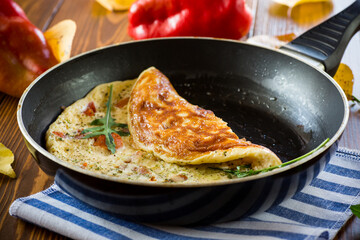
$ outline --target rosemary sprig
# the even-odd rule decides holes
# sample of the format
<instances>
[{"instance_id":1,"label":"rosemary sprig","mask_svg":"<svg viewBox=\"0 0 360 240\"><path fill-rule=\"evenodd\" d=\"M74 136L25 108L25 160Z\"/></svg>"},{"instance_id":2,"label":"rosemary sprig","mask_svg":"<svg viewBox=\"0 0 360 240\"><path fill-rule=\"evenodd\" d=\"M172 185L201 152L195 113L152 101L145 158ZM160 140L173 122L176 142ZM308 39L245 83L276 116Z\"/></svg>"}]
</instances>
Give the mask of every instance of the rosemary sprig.
<instances>
[{"instance_id":1,"label":"rosemary sprig","mask_svg":"<svg viewBox=\"0 0 360 240\"><path fill-rule=\"evenodd\" d=\"M268 172L272 170L286 166L301 160L302 159L312 154L322 148L329 140L329 138L326 139L326 140L321 143L318 147L307 153L299 157L289 161L276 166L271 167L258 170L256 170L250 169L250 165L241 166L237 166L237 168L235 169L225 169L217 168L215 169L221 170L232 175L234 175L239 178L255 175L261 173Z\"/></svg>"},{"instance_id":2,"label":"rosemary sprig","mask_svg":"<svg viewBox=\"0 0 360 240\"><path fill-rule=\"evenodd\" d=\"M111 134L111 133L115 133L121 136L127 136L131 134L127 131L117 131L113 128L118 128L127 129L127 124L120 123L116 123L114 119L114 118L111 117L111 107L112 91L113 87L114 86L110 85L110 91L108 100L106 106L107 108L105 116L102 118L93 120L90 124L91 125L100 125L97 127L89 128L82 131L82 134L87 134L82 138L89 138L101 135L105 135L106 143L108 149L113 153L117 152L116 151L114 140Z\"/></svg>"}]
</instances>

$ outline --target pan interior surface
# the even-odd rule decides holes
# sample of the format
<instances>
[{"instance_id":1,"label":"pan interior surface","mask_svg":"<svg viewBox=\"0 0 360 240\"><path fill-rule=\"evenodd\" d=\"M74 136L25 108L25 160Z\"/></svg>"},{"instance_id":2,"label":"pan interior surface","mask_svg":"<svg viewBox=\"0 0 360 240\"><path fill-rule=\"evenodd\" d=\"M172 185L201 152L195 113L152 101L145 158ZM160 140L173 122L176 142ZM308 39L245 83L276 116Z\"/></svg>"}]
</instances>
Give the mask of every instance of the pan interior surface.
<instances>
[{"instance_id":1,"label":"pan interior surface","mask_svg":"<svg viewBox=\"0 0 360 240\"><path fill-rule=\"evenodd\" d=\"M133 42L108 47L83 54L55 67L38 78L23 98L22 107L22 120L25 128L29 135L40 148L45 149L45 133L50 124L56 119L64 107L85 96L93 88L100 83L136 78L142 71L151 66L156 67L168 77L180 95L191 103L212 111L218 116L224 119L240 138L244 137L254 143L266 146L275 152L284 162L299 156L313 149L326 139L334 137L344 121L345 105L338 88L327 76L298 60L271 50L231 41L187 38L183 39L162 39Z\"/></svg>"}]
</instances>

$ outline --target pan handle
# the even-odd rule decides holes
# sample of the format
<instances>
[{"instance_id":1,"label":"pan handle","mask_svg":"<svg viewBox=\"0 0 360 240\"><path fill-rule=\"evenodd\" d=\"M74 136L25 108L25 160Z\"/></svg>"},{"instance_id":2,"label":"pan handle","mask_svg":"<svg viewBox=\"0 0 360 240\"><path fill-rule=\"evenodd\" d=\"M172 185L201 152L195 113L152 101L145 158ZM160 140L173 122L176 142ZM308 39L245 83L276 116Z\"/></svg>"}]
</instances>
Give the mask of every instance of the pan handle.
<instances>
[{"instance_id":1,"label":"pan handle","mask_svg":"<svg viewBox=\"0 0 360 240\"><path fill-rule=\"evenodd\" d=\"M356 0L353 4L341 12L315 27L309 30L281 48L283 50L288 50L311 58L323 64L326 72L332 76L334 76L344 53L345 49L352 37L360 28L360 0Z\"/></svg>"}]
</instances>

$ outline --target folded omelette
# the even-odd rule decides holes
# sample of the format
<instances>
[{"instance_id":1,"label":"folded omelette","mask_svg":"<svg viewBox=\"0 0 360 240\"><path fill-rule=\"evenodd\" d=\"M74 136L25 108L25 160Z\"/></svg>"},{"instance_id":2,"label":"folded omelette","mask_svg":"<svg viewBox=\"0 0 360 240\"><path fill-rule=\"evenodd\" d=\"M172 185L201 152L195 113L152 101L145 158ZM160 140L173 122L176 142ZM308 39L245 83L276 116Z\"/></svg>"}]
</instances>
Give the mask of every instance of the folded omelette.
<instances>
[{"instance_id":1,"label":"folded omelette","mask_svg":"<svg viewBox=\"0 0 360 240\"><path fill-rule=\"evenodd\" d=\"M222 119L218 117L211 111L190 103L178 94L167 77L154 67L150 67L141 73L137 79L102 84L96 87L86 96L66 108L50 126L46 134L46 146L50 153L63 160L71 163L78 167L121 179L137 181L199 183L229 180L229 175L219 169L230 169L246 165L257 170L281 164L280 159L269 149L239 138ZM110 85L113 90L112 94L111 115L115 123L120 123L127 126L128 135L120 136L113 135L116 143L116 151L111 153L105 144L105 139L100 136L86 138L83 130L92 127L92 122L104 117L107 113L107 105Z\"/></svg>"},{"instance_id":2,"label":"folded omelette","mask_svg":"<svg viewBox=\"0 0 360 240\"><path fill-rule=\"evenodd\" d=\"M279 158L271 151L265 147L253 144L238 137L223 120L215 116L213 112L192 104L188 102L177 93L167 77L154 67L152 67L141 73L132 90L128 106L128 120L130 132L137 147L145 151L151 152L156 156L165 161L185 165L190 164L221 163L239 159L245 164L252 164L252 168L264 168L281 164Z\"/></svg>"}]
</instances>

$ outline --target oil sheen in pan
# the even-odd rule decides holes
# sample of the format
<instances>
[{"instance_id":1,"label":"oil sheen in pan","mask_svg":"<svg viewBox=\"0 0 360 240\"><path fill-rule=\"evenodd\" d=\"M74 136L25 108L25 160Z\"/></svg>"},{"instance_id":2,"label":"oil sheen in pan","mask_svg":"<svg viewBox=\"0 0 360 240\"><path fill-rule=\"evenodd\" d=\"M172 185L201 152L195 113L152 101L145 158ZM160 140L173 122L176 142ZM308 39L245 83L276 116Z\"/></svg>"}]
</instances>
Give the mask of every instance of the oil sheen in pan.
<instances>
[{"instance_id":1,"label":"oil sheen in pan","mask_svg":"<svg viewBox=\"0 0 360 240\"><path fill-rule=\"evenodd\" d=\"M251 85L248 80L240 82L247 82L246 86L242 85L238 89L229 88L223 79L196 76L196 79L187 78L184 82L184 78L176 75L169 77L179 94L191 103L212 111L219 117L226 121L235 133L241 138L243 137L252 142L267 147L277 154L283 162L293 159L309 151L305 147L306 142L312 137L307 133L301 132L301 128L293 126L269 111L265 111L271 106L267 105L278 100L276 97L265 97L267 101L264 101L264 97L259 95Z\"/></svg>"}]
</instances>

